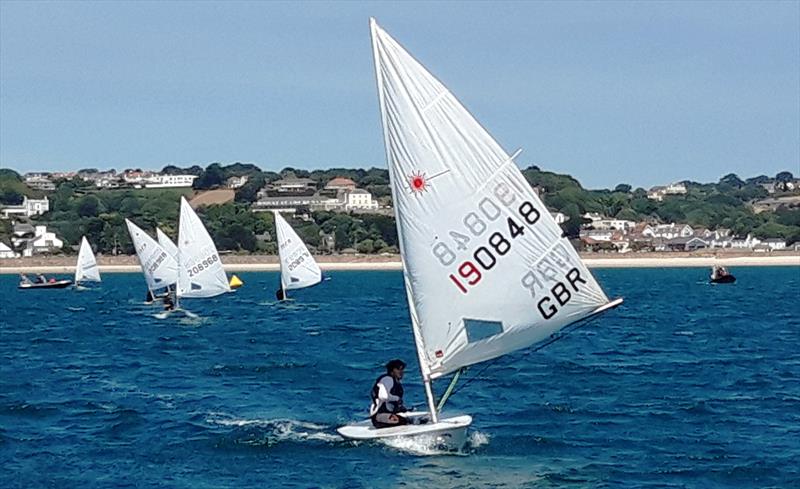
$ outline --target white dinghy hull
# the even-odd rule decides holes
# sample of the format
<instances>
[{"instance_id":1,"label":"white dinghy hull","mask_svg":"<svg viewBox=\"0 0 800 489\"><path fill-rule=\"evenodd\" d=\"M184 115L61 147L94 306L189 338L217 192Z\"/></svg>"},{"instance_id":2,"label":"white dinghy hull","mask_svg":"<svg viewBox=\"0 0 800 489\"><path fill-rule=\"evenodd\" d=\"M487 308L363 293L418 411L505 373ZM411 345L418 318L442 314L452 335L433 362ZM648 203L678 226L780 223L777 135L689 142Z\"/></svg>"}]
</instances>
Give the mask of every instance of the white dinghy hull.
<instances>
[{"instance_id":1,"label":"white dinghy hull","mask_svg":"<svg viewBox=\"0 0 800 489\"><path fill-rule=\"evenodd\" d=\"M461 449L467 442L466 430L471 425L472 417L468 415L460 415L451 417L441 418L437 423L419 424L411 424L386 428L375 428L369 419L356 423L337 428L338 433L345 438L362 441L383 440L397 438L418 438L426 445L432 445L445 446L452 449ZM405 417L413 419L430 416L427 412L404 413Z\"/></svg>"}]
</instances>

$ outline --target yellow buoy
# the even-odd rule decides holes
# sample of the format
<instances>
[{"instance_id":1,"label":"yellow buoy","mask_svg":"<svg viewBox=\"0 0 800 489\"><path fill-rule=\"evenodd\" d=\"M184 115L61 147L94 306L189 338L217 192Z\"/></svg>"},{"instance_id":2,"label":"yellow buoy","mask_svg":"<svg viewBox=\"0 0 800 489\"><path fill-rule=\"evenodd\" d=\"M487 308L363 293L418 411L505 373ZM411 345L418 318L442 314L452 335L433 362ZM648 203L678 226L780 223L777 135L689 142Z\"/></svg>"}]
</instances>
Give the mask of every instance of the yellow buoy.
<instances>
[{"instance_id":1,"label":"yellow buoy","mask_svg":"<svg viewBox=\"0 0 800 489\"><path fill-rule=\"evenodd\" d=\"M236 275L233 275L230 280L229 285L232 289L235 289L240 287L244 284L243 283Z\"/></svg>"}]
</instances>

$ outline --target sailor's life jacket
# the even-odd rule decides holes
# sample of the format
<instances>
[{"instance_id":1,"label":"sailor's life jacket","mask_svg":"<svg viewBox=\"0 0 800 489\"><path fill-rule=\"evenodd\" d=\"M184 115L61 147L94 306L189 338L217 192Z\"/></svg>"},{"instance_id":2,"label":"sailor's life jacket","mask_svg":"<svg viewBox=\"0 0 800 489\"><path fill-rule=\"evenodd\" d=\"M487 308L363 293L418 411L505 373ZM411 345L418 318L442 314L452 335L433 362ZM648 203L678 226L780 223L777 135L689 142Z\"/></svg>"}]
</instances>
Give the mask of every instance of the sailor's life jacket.
<instances>
[{"instance_id":1,"label":"sailor's life jacket","mask_svg":"<svg viewBox=\"0 0 800 489\"><path fill-rule=\"evenodd\" d=\"M371 394L372 402L370 408L370 417L380 413L396 413L403 403L403 397L404 391L401 383L397 381L389 374L382 374L376 381L372 389Z\"/></svg>"}]
</instances>

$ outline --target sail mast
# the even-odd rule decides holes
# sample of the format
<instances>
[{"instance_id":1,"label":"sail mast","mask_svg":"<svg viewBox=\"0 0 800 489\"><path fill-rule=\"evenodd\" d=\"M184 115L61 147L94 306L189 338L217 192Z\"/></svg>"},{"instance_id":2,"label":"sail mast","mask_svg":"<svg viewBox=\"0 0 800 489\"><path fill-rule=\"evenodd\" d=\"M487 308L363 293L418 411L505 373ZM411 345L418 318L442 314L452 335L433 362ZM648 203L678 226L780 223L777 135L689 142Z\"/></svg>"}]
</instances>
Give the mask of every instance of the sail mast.
<instances>
[{"instance_id":1,"label":"sail mast","mask_svg":"<svg viewBox=\"0 0 800 489\"><path fill-rule=\"evenodd\" d=\"M419 329L418 317L412 297L411 287L407 270L404 249L403 231L401 226L397 226L398 238L398 243L403 264L403 271L404 281L412 325L412 329L422 378L424 385L429 412L433 423L438 422L438 415L431 385L430 370L425 357L423 341ZM377 30L377 24L374 18L370 18L370 28L373 51L373 55L376 79L383 130L385 152L390 173L394 172L391 163L389 135L385 129L387 124L385 103L380 65L380 58L378 50ZM398 223L400 219L398 202L394 185L390 185L392 199L395 203L394 207L395 219Z\"/></svg>"}]
</instances>

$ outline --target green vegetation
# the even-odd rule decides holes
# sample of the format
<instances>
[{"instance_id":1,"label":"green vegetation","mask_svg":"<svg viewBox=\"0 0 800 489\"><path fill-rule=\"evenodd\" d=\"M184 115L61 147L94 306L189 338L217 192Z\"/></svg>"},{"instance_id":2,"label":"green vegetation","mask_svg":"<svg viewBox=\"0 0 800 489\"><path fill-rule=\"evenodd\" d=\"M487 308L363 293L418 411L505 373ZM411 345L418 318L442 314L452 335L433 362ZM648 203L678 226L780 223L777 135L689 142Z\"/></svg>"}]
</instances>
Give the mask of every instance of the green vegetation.
<instances>
[{"instance_id":1,"label":"green vegetation","mask_svg":"<svg viewBox=\"0 0 800 489\"><path fill-rule=\"evenodd\" d=\"M24 195L30 198L40 198L44 195L43 192L37 191L30 188L25 184L21 176L15 171L8 169L0 169L0 205L18 205L22 203Z\"/></svg>"},{"instance_id":2,"label":"green vegetation","mask_svg":"<svg viewBox=\"0 0 800 489\"><path fill-rule=\"evenodd\" d=\"M800 208L786 206L755 213L752 203L769 195L760 184L793 182L794 176L788 172L782 172L773 179L763 175L744 180L733 174L722 177L719 182L708 184L685 182L687 193L682 195L667 195L660 201L648 199L646 190L622 183L611 190L587 190L572 176L546 171L533 166L522 171L528 182L537 189L549 208L566 214L570 219L562 225L568 236L576 236L587 212L634 221L687 223L694 227L729 228L736 234L752 233L759 238L780 237L792 243L800 240ZM50 212L35 219L48 225L65 240L66 248L77 245L83 234L103 253L133 253L132 246L124 222L126 217L153 234L157 225L170 236L176 238L180 196L193 194L191 189L128 189L100 190L80 179L56 180L56 190L47 194L50 200ZM274 224L271 212L252 213L249 204L257 199L258 190L267 184L291 174L315 180L318 190L335 177L347 177L385 202L391 201L387 170L375 168L366 170L337 168L311 171L289 168L277 172L264 172L254 165L238 163L225 166L215 163L204 169L198 166L188 168L166 167L161 171L174 174L197 173L196 188L217 188L232 176L248 175L249 180L237 190L235 202L202 208L197 211L221 251L276 253ZM386 215L312 212L308 221L289 217L289 221L304 241L319 252L334 252L352 248L363 253L397 252L398 241L394 218ZM43 193L28 188L19 174L11 170L0 170L0 203L11 205L21 202L22 196L41 197ZM0 227L0 238L7 242L11 227L5 220Z\"/></svg>"}]
</instances>

